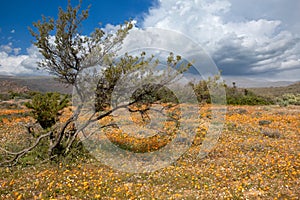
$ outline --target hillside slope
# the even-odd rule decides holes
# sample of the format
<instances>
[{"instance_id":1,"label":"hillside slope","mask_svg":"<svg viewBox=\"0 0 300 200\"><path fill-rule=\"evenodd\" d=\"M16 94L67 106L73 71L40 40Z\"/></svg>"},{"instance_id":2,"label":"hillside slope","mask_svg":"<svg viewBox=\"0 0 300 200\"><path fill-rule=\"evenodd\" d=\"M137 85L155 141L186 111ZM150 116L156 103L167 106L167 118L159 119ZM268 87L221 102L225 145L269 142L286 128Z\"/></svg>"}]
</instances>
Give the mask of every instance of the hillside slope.
<instances>
[{"instance_id":1,"label":"hillside slope","mask_svg":"<svg viewBox=\"0 0 300 200\"><path fill-rule=\"evenodd\" d=\"M4 76L0 76L0 93L8 93L12 91L15 92L37 91L42 92L54 92L67 93L71 93L72 91L72 87L68 87L65 85L59 82L52 77L47 76L31 77L26 77Z\"/></svg>"},{"instance_id":2,"label":"hillside slope","mask_svg":"<svg viewBox=\"0 0 300 200\"><path fill-rule=\"evenodd\" d=\"M68 87L54 79L53 77L47 76L20 77L14 76L0 76L0 94L10 93L10 91L17 92L35 91L44 92L56 92L72 94L72 87ZM263 96L274 98L282 95L286 93L300 93L300 82L299 82L286 86L257 87L247 88L247 89L253 92L258 95ZM244 87L238 84L238 88L242 89Z\"/></svg>"},{"instance_id":3,"label":"hillside slope","mask_svg":"<svg viewBox=\"0 0 300 200\"><path fill-rule=\"evenodd\" d=\"M250 90L256 94L261 96L274 97L278 97L284 95L282 94L290 93L297 94L295 93L300 93L300 82L299 82L286 86L277 87L273 87L255 88L249 88L249 90Z\"/></svg>"}]
</instances>

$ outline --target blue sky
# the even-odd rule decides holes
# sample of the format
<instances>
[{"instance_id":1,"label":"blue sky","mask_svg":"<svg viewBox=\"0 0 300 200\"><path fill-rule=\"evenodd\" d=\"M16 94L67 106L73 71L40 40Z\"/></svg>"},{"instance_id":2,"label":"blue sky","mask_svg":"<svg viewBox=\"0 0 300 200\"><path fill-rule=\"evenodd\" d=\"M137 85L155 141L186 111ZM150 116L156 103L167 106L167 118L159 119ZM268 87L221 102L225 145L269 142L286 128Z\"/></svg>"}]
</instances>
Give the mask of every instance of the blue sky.
<instances>
[{"instance_id":1,"label":"blue sky","mask_svg":"<svg viewBox=\"0 0 300 200\"><path fill-rule=\"evenodd\" d=\"M0 9L0 44L4 45L11 42L13 47L17 48L21 48L21 53L26 53L26 48L28 48L33 39L28 30L28 26L32 27L32 23L40 19L42 15L49 16L57 16L58 7L66 8L67 4L67 0L11 0L7 1L2 1ZM83 29L84 34L88 34L101 23L104 25L109 23L115 25L123 23L125 20L134 19L140 19L139 22L147 12L149 8L153 6L155 2L150 0L128 0L124 1L116 0L84 0L82 7L84 9L91 5L90 16L84 24ZM72 5L77 5L78 1L72 0Z\"/></svg>"},{"instance_id":2,"label":"blue sky","mask_svg":"<svg viewBox=\"0 0 300 200\"><path fill-rule=\"evenodd\" d=\"M83 26L83 34L88 34L101 22L104 28L106 24L118 25L129 19L135 19L139 30L149 27L161 28L182 33L200 45L210 56L220 70L222 70L223 76L232 77L240 77L256 79L281 80L295 81L300 79L300 0L186 0L83 0L83 9L91 4L90 17ZM31 43L32 38L26 28L39 19L42 15L55 17L59 6L65 8L68 0L10 0L1 2L0 13L0 75L31 75L38 74L36 62L40 60L41 56ZM135 36L134 40L144 41L148 38ZM77 4L77 0L72 0L72 4Z\"/></svg>"}]
</instances>

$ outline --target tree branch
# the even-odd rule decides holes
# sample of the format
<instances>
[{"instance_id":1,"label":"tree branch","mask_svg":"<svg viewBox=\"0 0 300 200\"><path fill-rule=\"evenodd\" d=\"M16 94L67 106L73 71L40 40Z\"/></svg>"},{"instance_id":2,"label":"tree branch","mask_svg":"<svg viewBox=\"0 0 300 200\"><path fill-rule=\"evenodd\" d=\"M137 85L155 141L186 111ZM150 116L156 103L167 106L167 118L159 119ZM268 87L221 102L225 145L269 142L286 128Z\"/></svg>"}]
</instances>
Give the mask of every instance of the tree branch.
<instances>
[{"instance_id":1,"label":"tree branch","mask_svg":"<svg viewBox=\"0 0 300 200\"><path fill-rule=\"evenodd\" d=\"M12 166L16 164L20 158L29 152L37 146L43 138L48 137L52 134L52 131L50 131L46 133L37 138L37 139L33 145L29 147L18 152L11 152L6 150L2 148L0 148L0 150L1 150L10 155L14 155L14 157L12 159L4 161L5 162L0 163L0 166L5 166L7 163L10 166ZM14 164L11 163L15 162L14 163Z\"/></svg>"}]
</instances>

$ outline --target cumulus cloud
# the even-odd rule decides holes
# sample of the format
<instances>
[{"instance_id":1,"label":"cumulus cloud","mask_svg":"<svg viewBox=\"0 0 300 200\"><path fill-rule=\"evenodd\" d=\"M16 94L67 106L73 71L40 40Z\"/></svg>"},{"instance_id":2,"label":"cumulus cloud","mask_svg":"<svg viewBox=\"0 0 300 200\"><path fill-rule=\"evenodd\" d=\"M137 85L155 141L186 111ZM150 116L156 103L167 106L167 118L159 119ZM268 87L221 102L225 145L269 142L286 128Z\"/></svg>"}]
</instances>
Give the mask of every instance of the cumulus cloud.
<instances>
[{"instance_id":1,"label":"cumulus cloud","mask_svg":"<svg viewBox=\"0 0 300 200\"><path fill-rule=\"evenodd\" d=\"M41 59L41 55L36 47L32 46L28 48L27 49L27 54L25 55L20 55L16 54L16 51L19 52L21 48L12 48L10 43L9 45L2 45L0 49L0 74L7 75L45 75L46 73L40 70L37 70L37 62ZM14 54L10 53L14 52Z\"/></svg>"},{"instance_id":2,"label":"cumulus cloud","mask_svg":"<svg viewBox=\"0 0 300 200\"><path fill-rule=\"evenodd\" d=\"M7 43L9 44L4 45L0 45L0 51L3 51L8 54L13 53L15 54L13 55L18 55L21 50L21 48L15 48L13 47L11 42Z\"/></svg>"},{"instance_id":3,"label":"cumulus cloud","mask_svg":"<svg viewBox=\"0 0 300 200\"><path fill-rule=\"evenodd\" d=\"M211 57L224 75L231 76L237 75L241 76L273 78L284 80L300 80L300 24L298 20L300 17L300 0L270 0L266 1L256 0L247 1L233 0L159 0L159 4L155 7L151 8L145 17L143 22L139 22L143 28L149 27L153 27L170 30L182 33L200 45ZM26 55L19 55L20 49L13 48L12 44L0 45L0 73L17 74L36 73L36 63L41 57L36 48L32 47L28 48ZM148 35L142 34L138 34L138 28L134 27L135 31L124 45L142 44L146 44L155 42L160 44L164 47L171 49L177 41L168 34L159 41L154 32ZM109 24L102 29L108 33L113 33L120 27ZM183 45L182 47L186 52L187 47Z\"/></svg>"},{"instance_id":4,"label":"cumulus cloud","mask_svg":"<svg viewBox=\"0 0 300 200\"><path fill-rule=\"evenodd\" d=\"M287 3L283 0L269 1L263 1L213 0L160 0L159 6L150 10L143 23L143 27L155 27L178 31L186 35L202 46L211 56L224 75L241 75L248 76L252 75L269 77L268 76L280 77L280 73L289 74L289 71L298 72L293 77L299 80L300 68L300 37L297 31L299 27L299 22L295 21L300 17L298 13L300 6L299 1L292 0Z\"/></svg>"}]
</instances>

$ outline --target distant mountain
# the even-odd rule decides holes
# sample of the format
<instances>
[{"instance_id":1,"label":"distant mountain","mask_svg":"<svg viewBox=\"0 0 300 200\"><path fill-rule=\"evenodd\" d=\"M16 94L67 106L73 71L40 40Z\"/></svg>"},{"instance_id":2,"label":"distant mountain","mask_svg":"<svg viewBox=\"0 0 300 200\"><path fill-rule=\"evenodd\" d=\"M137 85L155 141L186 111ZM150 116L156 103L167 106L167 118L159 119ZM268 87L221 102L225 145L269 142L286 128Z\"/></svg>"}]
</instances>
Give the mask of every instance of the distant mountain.
<instances>
[{"instance_id":1,"label":"distant mountain","mask_svg":"<svg viewBox=\"0 0 300 200\"><path fill-rule=\"evenodd\" d=\"M13 91L17 93L23 93L29 91L31 90L26 86L23 86L13 81L9 80L1 80L1 77L0 79L0 94L5 94L10 92Z\"/></svg>"},{"instance_id":2,"label":"distant mountain","mask_svg":"<svg viewBox=\"0 0 300 200\"><path fill-rule=\"evenodd\" d=\"M7 93L11 91L16 92L36 91L43 92L56 92L72 94L72 87L67 87L63 84L59 82L52 77L48 76L6 76L0 75L0 94ZM232 82L234 82L238 88L246 88L250 90L259 95L264 96L276 97L286 93L300 93L300 82L296 82L283 81L275 82L259 80L248 79L244 78L230 77L223 77L228 86L232 87Z\"/></svg>"},{"instance_id":3,"label":"distant mountain","mask_svg":"<svg viewBox=\"0 0 300 200\"><path fill-rule=\"evenodd\" d=\"M282 96L282 95L287 93L291 93L295 94L300 93L300 82L298 82L287 86L275 87L266 87L254 88L250 88L248 89L259 95L264 96L273 97L277 97Z\"/></svg>"},{"instance_id":4,"label":"distant mountain","mask_svg":"<svg viewBox=\"0 0 300 200\"><path fill-rule=\"evenodd\" d=\"M232 83L235 82L236 86L240 88L252 88L277 87L287 86L292 84L296 82L290 81L272 81L256 79L247 78L239 77L223 77L223 78L228 86L232 86Z\"/></svg>"},{"instance_id":5,"label":"distant mountain","mask_svg":"<svg viewBox=\"0 0 300 200\"><path fill-rule=\"evenodd\" d=\"M17 92L33 91L46 92L54 92L67 93L71 93L72 91L72 87L68 87L65 85L56 80L52 77L48 76L6 76L0 75L0 93L9 93L10 91Z\"/></svg>"},{"instance_id":6,"label":"distant mountain","mask_svg":"<svg viewBox=\"0 0 300 200\"><path fill-rule=\"evenodd\" d=\"M222 78L229 87L233 86L232 82L233 83L234 82L237 87L240 88L250 88L269 87L276 87L287 86L297 82L298 81L271 81L263 79L245 77L237 76L222 76ZM203 78L203 77L197 74L188 73L184 75L186 79L181 81L181 83L186 84L191 81L193 82L197 82L204 79Z\"/></svg>"}]
</instances>

